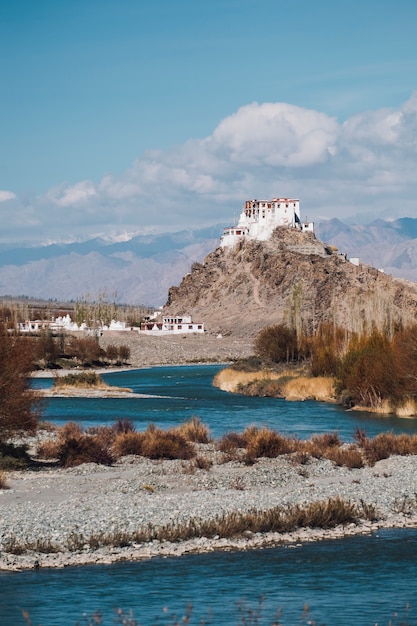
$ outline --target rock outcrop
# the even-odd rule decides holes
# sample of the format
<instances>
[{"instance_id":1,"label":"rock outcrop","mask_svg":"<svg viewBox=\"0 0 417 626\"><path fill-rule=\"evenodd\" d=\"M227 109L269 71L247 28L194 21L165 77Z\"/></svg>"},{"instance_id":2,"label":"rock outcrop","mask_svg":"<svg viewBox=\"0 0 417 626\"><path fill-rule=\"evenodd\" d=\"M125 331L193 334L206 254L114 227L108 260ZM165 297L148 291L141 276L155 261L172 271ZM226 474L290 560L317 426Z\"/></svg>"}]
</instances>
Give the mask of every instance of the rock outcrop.
<instances>
[{"instance_id":1,"label":"rock outcrop","mask_svg":"<svg viewBox=\"0 0 417 626\"><path fill-rule=\"evenodd\" d=\"M417 284L394 278L366 265L354 265L332 247L317 240L312 233L302 233L292 229L278 228L268 241L242 241L233 248L218 248L208 255L203 262L194 264L179 286L170 288L168 299L163 312L170 315L191 314L194 320L204 322L207 330L212 333L252 338L265 326L282 323L311 332L321 323L328 322L358 331L374 327L391 329L400 324L407 326L417 321Z\"/></svg>"}]
</instances>

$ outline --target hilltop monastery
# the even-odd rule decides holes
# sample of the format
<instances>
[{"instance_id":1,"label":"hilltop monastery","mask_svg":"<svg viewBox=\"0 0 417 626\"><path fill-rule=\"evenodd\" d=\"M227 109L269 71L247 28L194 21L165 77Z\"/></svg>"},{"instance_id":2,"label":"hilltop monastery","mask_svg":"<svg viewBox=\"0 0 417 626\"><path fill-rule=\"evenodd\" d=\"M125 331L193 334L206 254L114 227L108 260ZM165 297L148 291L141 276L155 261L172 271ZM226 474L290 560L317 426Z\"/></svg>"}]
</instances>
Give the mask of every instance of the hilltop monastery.
<instances>
[{"instance_id":1,"label":"hilltop monastery","mask_svg":"<svg viewBox=\"0 0 417 626\"><path fill-rule=\"evenodd\" d=\"M304 232L314 232L314 226L313 222L302 222L300 212L299 200L287 198L274 198L271 200L248 200L243 204L243 208L236 226L225 228L221 240L221 246L224 247L234 246L237 242L243 239L262 240L268 240L275 228L280 226L291 228L295 228Z\"/></svg>"}]
</instances>

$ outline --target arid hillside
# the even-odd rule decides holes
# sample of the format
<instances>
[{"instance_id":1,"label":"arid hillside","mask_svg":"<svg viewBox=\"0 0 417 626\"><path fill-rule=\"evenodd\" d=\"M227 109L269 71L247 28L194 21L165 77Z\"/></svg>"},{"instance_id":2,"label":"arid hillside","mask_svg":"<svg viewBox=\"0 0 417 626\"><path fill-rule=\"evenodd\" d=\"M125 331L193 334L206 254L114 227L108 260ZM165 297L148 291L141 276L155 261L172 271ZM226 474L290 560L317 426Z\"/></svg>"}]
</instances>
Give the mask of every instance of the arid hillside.
<instances>
[{"instance_id":1,"label":"arid hillside","mask_svg":"<svg viewBox=\"0 0 417 626\"><path fill-rule=\"evenodd\" d=\"M406 326L417 321L417 284L394 278L366 265L355 266L339 253L315 238L313 234L282 228L276 230L270 240L264 242L250 241L239 243L235 248L217 249L208 255L202 263L195 263L178 287L171 287L163 314L191 314L195 322L205 322L207 332L251 338L264 326L283 322L299 330L312 331L322 322L327 321L359 331L373 326L391 328L400 323Z\"/></svg>"}]
</instances>

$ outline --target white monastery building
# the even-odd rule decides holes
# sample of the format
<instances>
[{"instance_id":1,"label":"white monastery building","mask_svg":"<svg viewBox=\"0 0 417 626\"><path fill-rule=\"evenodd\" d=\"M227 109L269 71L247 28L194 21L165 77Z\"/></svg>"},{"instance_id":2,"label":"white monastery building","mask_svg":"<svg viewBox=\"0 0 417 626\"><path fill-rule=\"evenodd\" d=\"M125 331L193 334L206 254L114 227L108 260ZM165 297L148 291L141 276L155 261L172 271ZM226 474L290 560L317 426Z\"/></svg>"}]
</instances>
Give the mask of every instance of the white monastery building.
<instances>
[{"instance_id":1,"label":"white monastery building","mask_svg":"<svg viewBox=\"0 0 417 626\"><path fill-rule=\"evenodd\" d=\"M278 227L283 227L294 228L306 232L314 232L314 226L313 222L302 222L300 213L299 199L281 198L274 198L271 200L248 200L243 204L243 208L236 226L225 228L221 241L221 246L224 247L234 246L237 242L243 239L256 240L265 240L269 239L273 231Z\"/></svg>"}]
</instances>

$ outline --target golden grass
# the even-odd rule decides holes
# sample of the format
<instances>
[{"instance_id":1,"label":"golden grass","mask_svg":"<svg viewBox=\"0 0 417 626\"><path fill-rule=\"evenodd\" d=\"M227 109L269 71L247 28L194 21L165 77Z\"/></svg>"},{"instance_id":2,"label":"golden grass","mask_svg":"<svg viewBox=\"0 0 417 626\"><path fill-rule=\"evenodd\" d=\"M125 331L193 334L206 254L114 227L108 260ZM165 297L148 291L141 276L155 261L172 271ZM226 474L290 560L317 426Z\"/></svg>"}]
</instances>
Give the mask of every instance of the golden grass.
<instances>
[{"instance_id":1,"label":"golden grass","mask_svg":"<svg viewBox=\"0 0 417 626\"><path fill-rule=\"evenodd\" d=\"M238 371L230 368L226 368L218 373L214 378L213 385L225 391L234 393L256 381L277 381L280 389L280 395L289 401L299 401L308 399L327 402L335 402L334 378L328 377L310 377L303 375L298 371L291 369L279 372L280 373L267 370L262 370L251 372Z\"/></svg>"},{"instance_id":2,"label":"golden grass","mask_svg":"<svg viewBox=\"0 0 417 626\"><path fill-rule=\"evenodd\" d=\"M238 391L239 386L244 386L256 380L279 380L283 375L283 373L278 373L265 370L250 372L238 371L231 368L226 368L217 373L213 380L213 385L224 391L235 393Z\"/></svg>"},{"instance_id":3,"label":"golden grass","mask_svg":"<svg viewBox=\"0 0 417 626\"><path fill-rule=\"evenodd\" d=\"M387 399L383 400L378 406L372 407L360 405L354 405L351 410L368 412L381 415L395 415L401 418L412 418L417 416L417 401L411 398L405 398L401 405L395 405Z\"/></svg>"},{"instance_id":4,"label":"golden grass","mask_svg":"<svg viewBox=\"0 0 417 626\"><path fill-rule=\"evenodd\" d=\"M335 402L334 378L328 377L309 377L302 376L288 380L282 384L282 393L286 400L291 401L313 400L327 402Z\"/></svg>"}]
</instances>

